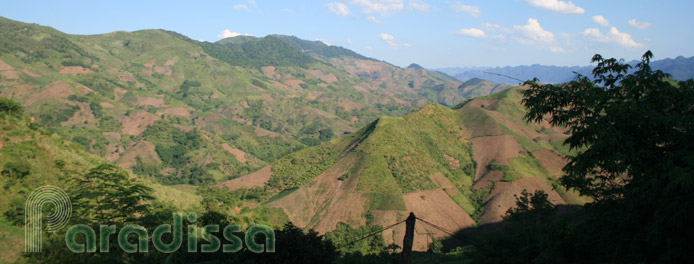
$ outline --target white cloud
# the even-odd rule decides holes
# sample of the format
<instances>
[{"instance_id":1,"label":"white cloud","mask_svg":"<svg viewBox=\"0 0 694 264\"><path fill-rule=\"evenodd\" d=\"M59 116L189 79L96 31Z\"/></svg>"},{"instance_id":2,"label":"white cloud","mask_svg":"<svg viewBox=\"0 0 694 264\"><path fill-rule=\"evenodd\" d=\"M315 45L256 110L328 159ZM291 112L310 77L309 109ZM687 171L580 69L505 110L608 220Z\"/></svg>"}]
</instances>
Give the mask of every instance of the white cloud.
<instances>
[{"instance_id":1,"label":"white cloud","mask_svg":"<svg viewBox=\"0 0 694 264\"><path fill-rule=\"evenodd\" d=\"M486 30L491 31L496 31L500 29L501 27L500 25L487 22L483 24L483 26Z\"/></svg>"},{"instance_id":2,"label":"white cloud","mask_svg":"<svg viewBox=\"0 0 694 264\"><path fill-rule=\"evenodd\" d=\"M220 39L228 38L230 37L234 37L242 35L247 36L251 36L250 34L244 33L246 34L241 34L237 32L233 32L228 29L225 29L220 33L216 36Z\"/></svg>"},{"instance_id":3,"label":"white cloud","mask_svg":"<svg viewBox=\"0 0 694 264\"><path fill-rule=\"evenodd\" d=\"M374 23L379 24L382 22L374 16L368 16L367 15L366 20Z\"/></svg>"},{"instance_id":4,"label":"white cloud","mask_svg":"<svg viewBox=\"0 0 694 264\"><path fill-rule=\"evenodd\" d=\"M390 46L396 48L401 46L406 47L410 47L410 45L408 43L400 44L397 42L395 37L391 35L386 33L383 33L379 35L379 38L384 41Z\"/></svg>"},{"instance_id":5,"label":"white cloud","mask_svg":"<svg viewBox=\"0 0 694 264\"><path fill-rule=\"evenodd\" d=\"M340 2L331 2L326 4L330 11L340 16L346 17L347 16L351 15L351 11L350 10L344 3Z\"/></svg>"},{"instance_id":6,"label":"white cloud","mask_svg":"<svg viewBox=\"0 0 694 264\"><path fill-rule=\"evenodd\" d=\"M559 45L556 40L553 33L545 30L541 27L537 19L530 18L524 26L517 25L512 28L515 34L514 39L518 42L522 44L533 46L538 48L547 49L553 52L566 52L566 50Z\"/></svg>"},{"instance_id":7,"label":"white cloud","mask_svg":"<svg viewBox=\"0 0 694 264\"><path fill-rule=\"evenodd\" d=\"M236 10L248 10L248 6L244 4L237 4L239 5L235 5L233 8Z\"/></svg>"},{"instance_id":8,"label":"white cloud","mask_svg":"<svg viewBox=\"0 0 694 264\"><path fill-rule=\"evenodd\" d=\"M424 12L430 12L430 6L427 4L418 0L410 0L407 6L412 9L418 10Z\"/></svg>"},{"instance_id":9,"label":"white cloud","mask_svg":"<svg viewBox=\"0 0 694 264\"><path fill-rule=\"evenodd\" d=\"M621 32L615 27L611 27L610 31L604 34L597 28L588 28L580 34L587 37L591 40L596 42L609 43L615 43L621 46L628 48L638 48L644 46L644 45L633 40L629 34Z\"/></svg>"},{"instance_id":10,"label":"white cloud","mask_svg":"<svg viewBox=\"0 0 694 264\"><path fill-rule=\"evenodd\" d=\"M566 2L557 0L524 0L528 3L534 6L556 12L560 13L569 14L584 14L585 10L582 8L577 6L570 1Z\"/></svg>"},{"instance_id":11,"label":"white cloud","mask_svg":"<svg viewBox=\"0 0 694 264\"><path fill-rule=\"evenodd\" d=\"M346 42L347 44L352 45L353 43L354 42L350 39L347 39Z\"/></svg>"},{"instance_id":12,"label":"white cloud","mask_svg":"<svg viewBox=\"0 0 694 264\"><path fill-rule=\"evenodd\" d=\"M554 41L554 34L548 31L545 31L540 25L537 19L530 18L525 25L521 26L517 25L513 29L520 33L523 38L530 42L534 42L547 43Z\"/></svg>"},{"instance_id":13,"label":"white cloud","mask_svg":"<svg viewBox=\"0 0 694 264\"><path fill-rule=\"evenodd\" d=\"M652 24L647 22L639 22L635 20L637 19L632 19L628 21L628 23L629 25L638 29L645 29L652 26Z\"/></svg>"},{"instance_id":14,"label":"white cloud","mask_svg":"<svg viewBox=\"0 0 694 264\"><path fill-rule=\"evenodd\" d=\"M393 47L397 47L398 46L395 42L395 37L389 34L383 33L378 37L383 40L389 45Z\"/></svg>"},{"instance_id":15,"label":"white cloud","mask_svg":"<svg viewBox=\"0 0 694 264\"><path fill-rule=\"evenodd\" d=\"M365 46L366 49L371 50L374 48L371 46Z\"/></svg>"},{"instance_id":16,"label":"white cloud","mask_svg":"<svg viewBox=\"0 0 694 264\"><path fill-rule=\"evenodd\" d=\"M395 12L399 12L404 9L404 5L403 0L349 0L349 3L355 5L362 7L362 12L367 14L376 13L382 15L388 15Z\"/></svg>"},{"instance_id":17,"label":"white cloud","mask_svg":"<svg viewBox=\"0 0 694 264\"><path fill-rule=\"evenodd\" d=\"M469 28L465 29L461 29L453 33L458 35L465 36L479 38L484 38L487 36L485 32L483 30L475 28Z\"/></svg>"},{"instance_id":18,"label":"white cloud","mask_svg":"<svg viewBox=\"0 0 694 264\"><path fill-rule=\"evenodd\" d=\"M460 13L465 13L475 18L477 18L480 16L481 12L480 8L475 6L465 5L460 2L456 2L452 4L451 3L451 8Z\"/></svg>"},{"instance_id":19,"label":"white cloud","mask_svg":"<svg viewBox=\"0 0 694 264\"><path fill-rule=\"evenodd\" d=\"M254 0L247 0L248 3L252 5L255 5L256 3L256 1Z\"/></svg>"},{"instance_id":20,"label":"white cloud","mask_svg":"<svg viewBox=\"0 0 694 264\"><path fill-rule=\"evenodd\" d=\"M601 15L597 15L599 16L593 16L592 18L593 22L601 26L606 27L610 26L610 22L605 18Z\"/></svg>"}]
</instances>

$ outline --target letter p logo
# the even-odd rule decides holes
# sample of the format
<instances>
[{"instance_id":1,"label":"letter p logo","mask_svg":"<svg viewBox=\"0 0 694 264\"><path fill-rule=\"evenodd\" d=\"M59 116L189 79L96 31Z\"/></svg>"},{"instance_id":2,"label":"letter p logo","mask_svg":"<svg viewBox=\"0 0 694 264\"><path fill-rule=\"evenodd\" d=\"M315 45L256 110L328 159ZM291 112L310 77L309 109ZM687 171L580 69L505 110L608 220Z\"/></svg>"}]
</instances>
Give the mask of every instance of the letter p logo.
<instances>
[{"instance_id":1,"label":"letter p logo","mask_svg":"<svg viewBox=\"0 0 694 264\"><path fill-rule=\"evenodd\" d=\"M34 190L29 196L26 202L25 213L25 252L41 252L42 240L42 209L45 205L49 204L53 206L53 212L46 217L46 231L53 232L58 230L66 226L70 218L72 211L70 199L66 193L61 189L55 186L45 185Z\"/></svg>"}]
</instances>

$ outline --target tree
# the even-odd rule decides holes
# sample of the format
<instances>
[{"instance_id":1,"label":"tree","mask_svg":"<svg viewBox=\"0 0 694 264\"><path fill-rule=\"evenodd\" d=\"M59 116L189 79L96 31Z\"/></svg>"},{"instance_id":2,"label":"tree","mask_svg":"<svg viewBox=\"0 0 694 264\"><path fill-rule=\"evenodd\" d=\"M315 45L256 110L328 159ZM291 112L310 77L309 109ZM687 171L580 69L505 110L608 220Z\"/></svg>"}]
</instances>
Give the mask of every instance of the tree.
<instances>
[{"instance_id":1,"label":"tree","mask_svg":"<svg viewBox=\"0 0 694 264\"><path fill-rule=\"evenodd\" d=\"M82 217L100 224L115 223L132 223L148 212L148 202L154 199L151 195L152 189L136 182L129 177L128 173L119 167L111 164L102 164L92 169L80 179L77 179L77 184L79 188L77 196L77 204L84 209Z\"/></svg>"},{"instance_id":2,"label":"tree","mask_svg":"<svg viewBox=\"0 0 694 264\"><path fill-rule=\"evenodd\" d=\"M578 152L563 169L566 175L561 178L562 184L596 200L589 208L590 217L600 224L590 225L587 220L581 235L587 237L585 245L595 250L592 255L602 251L604 257L619 262L679 262L688 259L694 251L694 243L690 240L694 235L694 214L690 213L694 204L694 80L675 82L666 73L651 70L649 64L653 54L647 51L633 73L628 73L631 66L615 59L606 59L596 54L591 61L598 64L593 71L595 83L580 75L573 81L560 85L541 85L537 79L525 83L528 87L524 92L523 104L528 108L526 120L538 122L548 118L550 124L567 128L572 133L565 142Z\"/></svg>"},{"instance_id":3,"label":"tree","mask_svg":"<svg viewBox=\"0 0 694 264\"><path fill-rule=\"evenodd\" d=\"M10 115L19 116L23 115L23 110L22 106L18 103L10 99L0 97L0 112L4 112Z\"/></svg>"}]
</instances>

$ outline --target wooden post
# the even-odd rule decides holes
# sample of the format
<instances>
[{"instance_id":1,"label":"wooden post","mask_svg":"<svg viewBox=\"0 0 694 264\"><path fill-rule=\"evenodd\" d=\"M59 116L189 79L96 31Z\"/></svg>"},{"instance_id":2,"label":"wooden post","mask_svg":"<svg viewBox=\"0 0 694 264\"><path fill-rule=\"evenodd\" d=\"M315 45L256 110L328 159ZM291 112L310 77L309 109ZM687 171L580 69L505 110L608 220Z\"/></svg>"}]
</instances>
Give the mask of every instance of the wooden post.
<instances>
[{"instance_id":1,"label":"wooden post","mask_svg":"<svg viewBox=\"0 0 694 264\"><path fill-rule=\"evenodd\" d=\"M406 220L406 231L403 243L402 258L404 264L411 264L412 248L414 239L414 235L416 218L413 212L411 212Z\"/></svg>"}]
</instances>

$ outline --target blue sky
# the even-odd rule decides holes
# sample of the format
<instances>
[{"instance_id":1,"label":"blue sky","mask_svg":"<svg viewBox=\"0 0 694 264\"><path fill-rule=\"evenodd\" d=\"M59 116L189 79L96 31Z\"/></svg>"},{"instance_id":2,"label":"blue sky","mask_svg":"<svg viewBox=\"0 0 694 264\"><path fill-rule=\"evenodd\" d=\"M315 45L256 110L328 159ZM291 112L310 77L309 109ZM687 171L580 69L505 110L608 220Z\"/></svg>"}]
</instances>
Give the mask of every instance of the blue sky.
<instances>
[{"instance_id":1,"label":"blue sky","mask_svg":"<svg viewBox=\"0 0 694 264\"><path fill-rule=\"evenodd\" d=\"M317 40L351 49L359 53L403 67L413 62L429 68L445 67L526 65L535 64L558 65L587 65L593 54L630 60L639 58L646 50L652 50L657 59L680 56L694 56L694 14L694 1L676 0L669 1L615 0L604 1L590 0L468 0L446 1L402 0L352 0L296 1L246 0L220 1L5 1L0 9L0 16L16 20L50 26L69 34L98 34L121 30L130 31L161 28L178 32L197 40L216 41L221 37L242 34L261 36L272 34L294 35L304 39Z\"/></svg>"}]
</instances>

